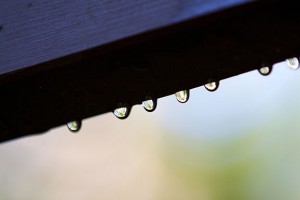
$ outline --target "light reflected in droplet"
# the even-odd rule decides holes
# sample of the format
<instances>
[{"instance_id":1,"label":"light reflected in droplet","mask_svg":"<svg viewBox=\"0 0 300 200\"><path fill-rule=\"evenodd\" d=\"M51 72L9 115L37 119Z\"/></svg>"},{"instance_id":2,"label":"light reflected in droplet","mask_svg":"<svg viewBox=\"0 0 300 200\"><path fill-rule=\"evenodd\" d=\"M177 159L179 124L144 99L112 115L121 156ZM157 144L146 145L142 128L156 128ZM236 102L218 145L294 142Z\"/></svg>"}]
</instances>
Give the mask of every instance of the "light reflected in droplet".
<instances>
[{"instance_id":1,"label":"light reflected in droplet","mask_svg":"<svg viewBox=\"0 0 300 200\"><path fill-rule=\"evenodd\" d=\"M219 81L212 81L214 82L210 82L204 85L204 86L207 90L212 92L217 90L219 86Z\"/></svg>"},{"instance_id":2,"label":"light reflected in droplet","mask_svg":"<svg viewBox=\"0 0 300 200\"><path fill-rule=\"evenodd\" d=\"M81 126L81 121L74 121L67 123L67 125L68 129L72 132L78 132L80 130Z\"/></svg>"},{"instance_id":3,"label":"light reflected in droplet","mask_svg":"<svg viewBox=\"0 0 300 200\"><path fill-rule=\"evenodd\" d=\"M290 58L286 60L286 62L289 68L290 68L295 70L299 68L299 62L298 58L294 57L295 58Z\"/></svg>"},{"instance_id":4,"label":"light reflected in droplet","mask_svg":"<svg viewBox=\"0 0 300 200\"><path fill-rule=\"evenodd\" d=\"M186 103L188 101L189 97L189 90L183 90L175 93L176 98L178 101L178 102L182 103Z\"/></svg>"},{"instance_id":5,"label":"light reflected in droplet","mask_svg":"<svg viewBox=\"0 0 300 200\"><path fill-rule=\"evenodd\" d=\"M269 75L272 71L272 67L267 66L263 66L265 67L262 67L259 69L258 70L261 75L265 76Z\"/></svg>"},{"instance_id":6,"label":"light reflected in droplet","mask_svg":"<svg viewBox=\"0 0 300 200\"><path fill-rule=\"evenodd\" d=\"M130 110L130 108L125 106L123 107L122 107L115 109L113 113L117 118L121 119L125 119L129 116Z\"/></svg>"},{"instance_id":7,"label":"light reflected in droplet","mask_svg":"<svg viewBox=\"0 0 300 200\"><path fill-rule=\"evenodd\" d=\"M149 112L153 112L156 108L157 104L157 100L149 99L147 100L142 102L142 104L145 110Z\"/></svg>"}]
</instances>

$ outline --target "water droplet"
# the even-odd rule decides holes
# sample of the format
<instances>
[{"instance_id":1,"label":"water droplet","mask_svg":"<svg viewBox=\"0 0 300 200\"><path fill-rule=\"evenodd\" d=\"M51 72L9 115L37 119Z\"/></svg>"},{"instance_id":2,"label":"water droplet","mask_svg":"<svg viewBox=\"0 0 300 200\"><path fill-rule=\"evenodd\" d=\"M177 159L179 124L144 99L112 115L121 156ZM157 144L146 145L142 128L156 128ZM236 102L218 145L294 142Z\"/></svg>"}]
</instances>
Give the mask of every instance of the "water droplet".
<instances>
[{"instance_id":1,"label":"water droplet","mask_svg":"<svg viewBox=\"0 0 300 200\"><path fill-rule=\"evenodd\" d=\"M295 58L290 58L286 60L286 62L289 68L290 68L295 70L299 68L299 62L298 58L294 57Z\"/></svg>"},{"instance_id":2,"label":"water droplet","mask_svg":"<svg viewBox=\"0 0 300 200\"><path fill-rule=\"evenodd\" d=\"M67 125L68 129L72 132L78 132L80 130L82 122L80 121L74 121L67 123Z\"/></svg>"},{"instance_id":3,"label":"water droplet","mask_svg":"<svg viewBox=\"0 0 300 200\"><path fill-rule=\"evenodd\" d=\"M265 76L269 75L272 71L272 67L265 66L263 67L262 67L259 69L258 70L261 75Z\"/></svg>"},{"instance_id":4,"label":"water droplet","mask_svg":"<svg viewBox=\"0 0 300 200\"><path fill-rule=\"evenodd\" d=\"M219 86L219 81L209 81L208 83L204 85L207 90L212 92L217 90Z\"/></svg>"},{"instance_id":5,"label":"water droplet","mask_svg":"<svg viewBox=\"0 0 300 200\"><path fill-rule=\"evenodd\" d=\"M156 108L157 104L157 100L154 100L150 98L148 98L148 100L142 102L142 104L145 110L149 112L153 112Z\"/></svg>"},{"instance_id":6,"label":"water droplet","mask_svg":"<svg viewBox=\"0 0 300 200\"><path fill-rule=\"evenodd\" d=\"M129 116L130 112L130 108L126 106L122 106L124 107L120 107L114 110L113 113L117 118L121 119L125 119Z\"/></svg>"},{"instance_id":7,"label":"water droplet","mask_svg":"<svg viewBox=\"0 0 300 200\"><path fill-rule=\"evenodd\" d=\"M182 103L186 103L189 99L189 90L183 90L175 93L176 98L178 101L178 102Z\"/></svg>"}]
</instances>

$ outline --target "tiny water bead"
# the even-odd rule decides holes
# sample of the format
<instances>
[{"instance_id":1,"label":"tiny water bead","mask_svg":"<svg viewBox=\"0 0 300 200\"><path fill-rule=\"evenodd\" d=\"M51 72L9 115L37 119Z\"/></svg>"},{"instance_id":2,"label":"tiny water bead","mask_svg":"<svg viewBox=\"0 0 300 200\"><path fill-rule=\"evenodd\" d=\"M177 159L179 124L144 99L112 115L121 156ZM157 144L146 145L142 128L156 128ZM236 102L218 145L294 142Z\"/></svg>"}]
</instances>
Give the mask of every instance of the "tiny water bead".
<instances>
[{"instance_id":1,"label":"tiny water bead","mask_svg":"<svg viewBox=\"0 0 300 200\"><path fill-rule=\"evenodd\" d=\"M212 81L204 85L204 86L208 91L212 92L217 90L219 86L219 81Z\"/></svg>"},{"instance_id":2,"label":"tiny water bead","mask_svg":"<svg viewBox=\"0 0 300 200\"><path fill-rule=\"evenodd\" d=\"M295 70L299 68L299 62L298 58L294 57L295 58L290 58L286 60L286 62L289 68L290 68Z\"/></svg>"},{"instance_id":3,"label":"tiny water bead","mask_svg":"<svg viewBox=\"0 0 300 200\"><path fill-rule=\"evenodd\" d=\"M67 123L67 126L70 131L76 133L74 132L78 132L80 130L82 122L80 121L74 121Z\"/></svg>"},{"instance_id":4,"label":"tiny water bead","mask_svg":"<svg viewBox=\"0 0 300 200\"><path fill-rule=\"evenodd\" d=\"M157 100L155 99L156 100L150 99L143 101L142 104L145 110L149 112L153 112L156 108L157 104Z\"/></svg>"},{"instance_id":5,"label":"tiny water bead","mask_svg":"<svg viewBox=\"0 0 300 200\"><path fill-rule=\"evenodd\" d=\"M117 118L121 119L125 119L129 116L130 112L130 108L126 106L124 106L119 108L118 108L113 111L113 113Z\"/></svg>"},{"instance_id":6,"label":"tiny water bead","mask_svg":"<svg viewBox=\"0 0 300 200\"><path fill-rule=\"evenodd\" d=\"M176 92L175 95L178 102L182 103L186 103L189 99L189 90L181 90L183 91Z\"/></svg>"},{"instance_id":7,"label":"tiny water bead","mask_svg":"<svg viewBox=\"0 0 300 200\"><path fill-rule=\"evenodd\" d=\"M261 75L265 76L269 75L272 71L272 67L267 66L263 66L265 67L262 67L259 69L258 70Z\"/></svg>"}]
</instances>

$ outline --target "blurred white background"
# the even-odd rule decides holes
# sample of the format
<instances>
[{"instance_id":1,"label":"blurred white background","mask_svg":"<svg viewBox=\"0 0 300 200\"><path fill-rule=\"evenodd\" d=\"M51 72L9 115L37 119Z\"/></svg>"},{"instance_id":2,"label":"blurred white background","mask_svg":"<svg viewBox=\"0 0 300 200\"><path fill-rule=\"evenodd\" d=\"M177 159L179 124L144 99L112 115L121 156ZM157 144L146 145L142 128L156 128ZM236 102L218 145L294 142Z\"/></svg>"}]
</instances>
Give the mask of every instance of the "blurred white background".
<instances>
[{"instance_id":1,"label":"blurred white background","mask_svg":"<svg viewBox=\"0 0 300 200\"><path fill-rule=\"evenodd\" d=\"M300 99L300 71L289 69L283 62L274 66L271 74L265 77L254 71L221 81L217 92L207 92L203 86L190 90L190 100L185 104L178 103L173 95L158 100L158 108L152 113L145 112L141 105L134 106L129 117L125 120L119 120L110 113L84 120L82 130L76 134L70 133L66 127L61 127L39 136L28 137L0 144L0 200L28 199L106 199L112 200L127 199L134 200L149 199L168 200L185 199L222 200L247 199L280 200L285 199L300 200L300 155L300 126L299 119L300 107L298 103Z\"/></svg>"}]
</instances>

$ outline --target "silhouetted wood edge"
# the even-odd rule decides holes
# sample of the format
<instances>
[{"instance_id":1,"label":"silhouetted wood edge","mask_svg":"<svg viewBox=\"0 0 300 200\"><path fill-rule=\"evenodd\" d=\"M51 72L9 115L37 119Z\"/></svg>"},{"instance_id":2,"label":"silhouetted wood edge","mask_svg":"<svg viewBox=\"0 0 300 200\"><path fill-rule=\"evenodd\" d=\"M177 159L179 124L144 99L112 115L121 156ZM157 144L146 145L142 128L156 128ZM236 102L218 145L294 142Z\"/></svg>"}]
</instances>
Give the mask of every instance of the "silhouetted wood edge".
<instances>
[{"instance_id":1,"label":"silhouetted wood edge","mask_svg":"<svg viewBox=\"0 0 300 200\"><path fill-rule=\"evenodd\" d=\"M26 135L39 133L77 119L83 119L111 111L120 103L131 105L139 104L148 96L158 98L172 94L180 90L193 88L203 85L211 78L220 80L241 74L258 68L264 65L269 65L300 54L300 25L300 13L295 5L280 1L259 1L213 13L123 39L33 66L22 70L17 70L0 76L1 109L0 118L0 140L4 141Z\"/></svg>"}]
</instances>

